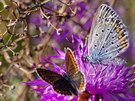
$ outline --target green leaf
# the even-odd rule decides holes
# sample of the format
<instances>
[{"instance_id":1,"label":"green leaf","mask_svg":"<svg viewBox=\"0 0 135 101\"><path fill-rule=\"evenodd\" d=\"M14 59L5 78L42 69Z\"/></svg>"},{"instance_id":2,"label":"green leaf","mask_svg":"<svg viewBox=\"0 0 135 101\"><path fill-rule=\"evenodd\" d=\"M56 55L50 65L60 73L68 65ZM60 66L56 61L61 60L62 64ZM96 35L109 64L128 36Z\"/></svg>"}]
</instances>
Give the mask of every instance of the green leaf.
<instances>
[{"instance_id":1,"label":"green leaf","mask_svg":"<svg viewBox=\"0 0 135 101\"><path fill-rule=\"evenodd\" d=\"M1 12L4 8L4 5L1 1L0 3L0 10Z\"/></svg>"}]
</instances>

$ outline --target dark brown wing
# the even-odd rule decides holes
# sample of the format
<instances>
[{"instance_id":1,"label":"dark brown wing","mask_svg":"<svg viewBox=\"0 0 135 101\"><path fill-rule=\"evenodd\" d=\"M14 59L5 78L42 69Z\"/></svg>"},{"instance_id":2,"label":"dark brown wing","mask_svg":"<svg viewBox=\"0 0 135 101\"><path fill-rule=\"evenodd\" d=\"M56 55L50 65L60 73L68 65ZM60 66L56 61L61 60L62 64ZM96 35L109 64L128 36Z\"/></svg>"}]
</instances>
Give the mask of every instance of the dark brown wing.
<instances>
[{"instance_id":1,"label":"dark brown wing","mask_svg":"<svg viewBox=\"0 0 135 101\"><path fill-rule=\"evenodd\" d=\"M75 60L74 56L70 48L67 48L66 50L65 63L66 69L66 73L70 75L71 76L75 74L78 70L76 61Z\"/></svg>"},{"instance_id":2,"label":"dark brown wing","mask_svg":"<svg viewBox=\"0 0 135 101\"><path fill-rule=\"evenodd\" d=\"M38 68L36 69L39 76L44 80L52 85L55 84L53 83L57 81L62 78L63 78L61 75L55 72L49 70Z\"/></svg>"},{"instance_id":3,"label":"dark brown wing","mask_svg":"<svg viewBox=\"0 0 135 101\"><path fill-rule=\"evenodd\" d=\"M54 83L53 87L55 91L61 94L68 95L72 95L72 94L70 90L70 83L63 77L64 78L60 79Z\"/></svg>"},{"instance_id":4,"label":"dark brown wing","mask_svg":"<svg viewBox=\"0 0 135 101\"><path fill-rule=\"evenodd\" d=\"M55 91L57 91L59 93L66 95L72 95L73 94L77 96L78 95L78 91L77 91L76 87L73 86L71 81L63 77L64 78L60 79L54 83L53 87Z\"/></svg>"}]
</instances>

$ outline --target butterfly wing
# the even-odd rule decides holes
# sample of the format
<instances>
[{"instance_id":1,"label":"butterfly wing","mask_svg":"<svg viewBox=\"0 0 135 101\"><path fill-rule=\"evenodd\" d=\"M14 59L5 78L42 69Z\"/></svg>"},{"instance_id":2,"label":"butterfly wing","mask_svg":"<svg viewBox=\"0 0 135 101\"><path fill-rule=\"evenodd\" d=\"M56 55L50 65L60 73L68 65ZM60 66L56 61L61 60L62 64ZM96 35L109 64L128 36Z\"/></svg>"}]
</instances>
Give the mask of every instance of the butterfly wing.
<instances>
[{"instance_id":1,"label":"butterfly wing","mask_svg":"<svg viewBox=\"0 0 135 101\"><path fill-rule=\"evenodd\" d=\"M64 78L64 77L60 79L53 84L53 87L55 91L61 94L68 95L72 95L72 91L71 93L72 89L72 86L70 82L68 81ZM73 89L74 89L74 88L73 87ZM75 90L76 90L76 89L75 88Z\"/></svg>"},{"instance_id":2,"label":"butterfly wing","mask_svg":"<svg viewBox=\"0 0 135 101\"><path fill-rule=\"evenodd\" d=\"M113 58L112 60L107 59L109 60L103 60L102 63L105 64L126 64L128 62L123 59L119 57L115 57L117 58Z\"/></svg>"},{"instance_id":3,"label":"butterfly wing","mask_svg":"<svg viewBox=\"0 0 135 101\"><path fill-rule=\"evenodd\" d=\"M94 17L93 23L89 37L88 48L88 53L91 61L95 61L97 60L102 62L103 61L110 60L116 57L122 53L128 48L129 44L128 34L126 26L124 25L122 21L119 17L117 13L109 6L106 4L102 4L98 9Z\"/></svg>"},{"instance_id":4,"label":"butterfly wing","mask_svg":"<svg viewBox=\"0 0 135 101\"><path fill-rule=\"evenodd\" d=\"M75 74L74 74L72 78L78 90L82 90L84 86L84 78L83 74L79 71Z\"/></svg>"},{"instance_id":5,"label":"butterfly wing","mask_svg":"<svg viewBox=\"0 0 135 101\"><path fill-rule=\"evenodd\" d=\"M66 51L65 59L66 73L71 76L75 74L78 70L77 64L75 60L74 56L71 50L72 49L67 48Z\"/></svg>"},{"instance_id":6,"label":"butterfly wing","mask_svg":"<svg viewBox=\"0 0 135 101\"><path fill-rule=\"evenodd\" d=\"M72 49L67 48L66 53L65 59L66 71L68 75L69 75L72 82L71 83L73 87L74 88L78 88L76 89L81 90L84 86L84 78L83 74L79 71L78 72L78 67L73 54L71 50Z\"/></svg>"},{"instance_id":7,"label":"butterfly wing","mask_svg":"<svg viewBox=\"0 0 135 101\"><path fill-rule=\"evenodd\" d=\"M62 78L63 78L61 75L49 70L38 68L36 69L39 76L44 80L52 85L55 84L53 83L57 81Z\"/></svg>"},{"instance_id":8,"label":"butterfly wing","mask_svg":"<svg viewBox=\"0 0 135 101\"><path fill-rule=\"evenodd\" d=\"M37 71L38 75L44 80L52 85L54 90L59 93L61 94L68 95L73 95L71 94L75 92L76 96L78 92L77 92L76 88L73 87L71 83L72 82L70 82L66 79L64 79L66 78L52 71L44 69L38 68Z\"/></svg>"}]
</instances>

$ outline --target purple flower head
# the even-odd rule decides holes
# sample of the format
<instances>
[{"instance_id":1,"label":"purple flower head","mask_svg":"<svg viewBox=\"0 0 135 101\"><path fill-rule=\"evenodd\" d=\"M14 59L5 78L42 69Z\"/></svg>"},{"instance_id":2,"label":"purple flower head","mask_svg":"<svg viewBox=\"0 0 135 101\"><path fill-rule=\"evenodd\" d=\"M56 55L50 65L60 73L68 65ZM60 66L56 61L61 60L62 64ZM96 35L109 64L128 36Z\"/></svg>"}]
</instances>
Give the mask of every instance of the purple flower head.
<instances>
[{"instance_id":1,"label":"purple flower head","mask_svg":"<svg viewBox=\"0 0 135 101\"><path fill-rule=\"evenodd\" d=\"M73 43L73 47L75 56L79 67L83 73L85 77L86 85L86 89L84 89L90 93L89 101L97 101L97 99L103 101L135 101L135 94L129 91L132 87L135 87L135 86L132 82L134 81L134 76L133 78L134 73L135 72L131 73L131 69L135 66L129 67L124 67L126 66L112 64L108 65L104 66L106 65L93 64L92 66L89 62L84 62L84 56L88 55L87 54L87 50L88 50L86 46L81 39L82 38L76 38L74 39L79 41L78 42L77 47L74 47L76 44L77 43Z\"/></svg>"},{"instance_id":2,"label":"purple flower head","mask_svg":"<svg viewBox=\"0 0 135 101\"><path fill-rule=\"evenodd\" d=\"M73 36L72 39L72 44L73 50L72 48L77 64L78 62L78 68L83 74L85 78L85 87L84 91L87 91L89 94L89 96L87 96L87 100L90 101L135 101L135 94L134 94L129 90L134 87L135 87L135 85L131 82L133 82L133 78L134 72L131 73L130 71L133 67L134 66L126 68L128 67L112 64L114 65L101 65L97 64L91 65L90 62L84 62L84 56L88 55L87 54L87 46L80 37L76 36ZM30 81L25 83L32 86L36 86L36 88L33 88L34 91L42 97L38 100L41 101L48 101L51 99L54 101L62 101L60 100L67 101L71 100L78 101L76 100L81 101L79 98L80 98L82 91L79 91L79 95L75 97L64 95L62 95L54 91L51 85L47 83L41 79L37 79L39 80ZM65 70L64 65L65 53L60 50L54 46L53 47L57 54L56 56L48 55L48 58L55 59L62 59L63 61L59 66L55 63L43 57L40 58L40 61L43 67L50 70L60 74L62 75ZM45 63L48 63L54 67L55 68L49 68L45 66Z\"/></svg>"}]
</instances>

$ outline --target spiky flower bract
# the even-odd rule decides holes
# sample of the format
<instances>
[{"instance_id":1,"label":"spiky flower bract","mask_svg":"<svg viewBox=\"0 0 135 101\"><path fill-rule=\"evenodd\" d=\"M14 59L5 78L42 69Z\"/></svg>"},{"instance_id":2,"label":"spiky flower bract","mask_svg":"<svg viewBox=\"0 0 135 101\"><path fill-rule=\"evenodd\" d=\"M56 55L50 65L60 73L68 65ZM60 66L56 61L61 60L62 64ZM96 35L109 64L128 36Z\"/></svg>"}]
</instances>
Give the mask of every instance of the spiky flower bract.
<instances>
[{"instance_id":1,"label":"spiky flower bract","mask_svg":"<svg viewBox=\"0 0 135 101\"><path fill-rule=\"evenodd\" d=\"M135 101L135 94L134 94L129 90L135 87L135 85L131 82L133 82L134 78L133 79L134 72L131 72L131 69L135 66L127 67L126 67L122 65L117 65L113 64L107 65L103 65L95 64L91 65L90 62L86 62L85 63L84 58L87 54L87 48L86 44L82 41L81 37L75 36L75 34L72 38L72 44L73 50L72 48L77 64L78 64L78 68L83 74L85 78L85 91L87 91L91 94L90 95L88 99L90 101L131 101ZM39 86L40 88L33 89L41 96L40 101L45 100L53 99L53 101L59 101L64 100L62 101L73 100L80 100L76 97L73 97L59 94L53 90L52 86L48 84L44 81L41 79L36 80L25 83L32 86ZM43 57L40 57L40 61L43 67L46 68L45 63L48 63L54 67L49 69L56 72L60 74L62 74L65 69L63 68L64 62L60 63L62 64L59 66L55 63ZM65 53L54 46L53 45L54 50L57 52L57 55L53 56L52 55L48 55L48 58L57 59L61 59L64 61L65 57ZM80 90L79 95L81 92Z\"/></svg>"}]
</instances>

